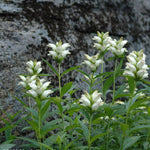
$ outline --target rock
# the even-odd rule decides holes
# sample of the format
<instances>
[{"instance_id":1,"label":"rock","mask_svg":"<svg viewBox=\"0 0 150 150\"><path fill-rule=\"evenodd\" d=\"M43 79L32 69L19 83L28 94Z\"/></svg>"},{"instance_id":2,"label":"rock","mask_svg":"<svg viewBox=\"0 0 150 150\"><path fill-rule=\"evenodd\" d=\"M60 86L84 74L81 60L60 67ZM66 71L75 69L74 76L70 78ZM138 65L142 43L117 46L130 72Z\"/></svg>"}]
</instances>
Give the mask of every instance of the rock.
<instances>
[{"instance_id":1,"label":"rock","mask_svg":"<svg viewBox=\"0 0 150 150\"><path fill-rule=\"evenodd\" d=\"M92 36L96 35L96 31L105 32L109 32L111 37L118 39L123 36L128 42L127 46L129 53L133 50L138 50L143 49L149 59L150 56L150 49L149 51L150 43L150 13L149 0L134 0L132 1L124 0L76 0L7 0L1 0L0 5L0 78L0 105L7 111L8 106L13 104L12 111L17 111L22 109L22 105L11 96L14 95L20 98L22 89L18 84L19 80L18 75L24 73L25 73L25 63L29 60L34 59L41 60L41 58L45 58L51 63L56 66L56 64L51 57L47 56L48 50L47 44L50 42L54 43L60 39L64 42L68 42L72 45L71 50L71 55L67 57L63 63L64 69L74 66L80 65L83 62L84 58L83 54L86 53L93 56L98 51L93 48ZM63 84L69 80L77 82L79 87L84 90L86 85L82 83L80 74L74 71L73 73L70 73L63 78ZM114 63L105 63L105 71L112 70ZM81 89L75 96L79 98L82 93ZM44 71L50 71L43 62ZM84 71L88 72L88 68L83 67ZM54 82L53 85L57 86L58 82ZM109 57L111 55L106 55L105 59ZM150 64L148 59L147 63Z\"/></svg>"}]
</instances>

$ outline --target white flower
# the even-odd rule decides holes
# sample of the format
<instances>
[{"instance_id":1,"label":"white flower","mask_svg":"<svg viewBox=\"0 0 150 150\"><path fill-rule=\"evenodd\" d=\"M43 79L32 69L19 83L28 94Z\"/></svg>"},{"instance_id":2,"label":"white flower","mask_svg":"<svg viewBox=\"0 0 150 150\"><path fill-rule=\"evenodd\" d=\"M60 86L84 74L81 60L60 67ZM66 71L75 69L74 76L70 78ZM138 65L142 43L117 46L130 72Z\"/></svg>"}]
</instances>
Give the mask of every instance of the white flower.
<instances>
[{"instance_id":1,"label":"white flower","mask_svg":"<svg viewBox=\"0 0 150 150\"><path fill-rule=\"evenodd\" d=\"M37 97L38 93L37 95L37 92L32 89L27 92L33 96L33 97Z\"/></svg>"},{"instance_id":2,"label":"white flower","mask_svg":"<svg viewBox=\"0 0 150 150\"><path fill-rule=\"evenodd\" d=\"M84 96L84 94L82 95L80 100L78 101L81 102L83 106L90 106L90 101L88 95L88 93L86 91Z\"/></svg>"},{"instance_id":3,"label":"white flower","mask_svg":"<svg viewBox=\"0 0 150 150\"><path fill-rule=\"evenodd\" d=\"M37 96L41 98L47 98L49 94L53 93L53 91L51 90L47 90L48 85L49 87L50 82L45 82L45 80L43 79L39 79L32 81L29 85L31 89L32 90L30 90L27 92L33 96L33 97L37 97Z\"/></svg>"},{"instance_id":4,"label":"white flower","mask_svg":"<svg viewBox=\"0 0 150 150\"><path fill-rule=\"evenodd\" d=\"M29 60L31 61L29 61L26 63L28 67L27 68L27 72L28 70L29 74L34 75L35 74L39 74L42 70L41 66L41 62L39 61L34 60L36 61Z\"/></svg>"},{"instance_id":5,"label":"white flower","mask_svg":"<svg viewBox=\"0 0 150 150\"><path fill-rule=\"evenodd\" d=\"M123 55L125 51L126 52L127 51L125 47L124 49L124 46L127 42L127 40L123 40L123 38L121 38L121 39L117 41L116 39L110 41L111 47L110 45L109 49L114 55L119 56Z\"/></svg>"},{"instance_id":6,"label":"white flower","mask_svg":"<svg viewBox=\"0 0 150 150\"><path fill-rule=\"evenodd\" d=\"M85 54L85 56L87 60L84 60L83 64L86 64L92 71L96 71L97 67L102 63L104 62L100 59L98 59L99 55L99 53L97 53L97 54L93 56L88 56L90 55Z\"/></svg>"},{"instance_id":7,"label":"white flower","mask_svg":"<svg viewBox=\"0 0 150 150\"><path fill-rule=\"evenodd\" d=\"M109 33L107 32L105 33L101 32L103 33L97 32L97 35L99 36L94 36L93 40L97 42L95 44L94 42L94 47L100 51L100 53L102 53L106 51L107 51L107 50L109 47L112 40L110 36L109 38Z\"/></svg>"},{"instance_id":8,"label":"white flower","mask_svg":"<svg viewBox=\"0 0 150 150\"><path fill-rule=\"evenodd\" d=\"M48 47L52 48L53 51L49 51L48 55L52 56L53 58L54 59L60 63L66 56L68 54L70 54L69 50L66 49L71 46L70 45L69 43L64 43L63 45L61 41L60 41L56 43L56 46L55 44L51 44L51 43L47 45Z\"/></svg>"},{"instance_id":9,"label":"white flower","mask_svg":"<svg viewBox=\"0 0 150 150\"><path fill-rule=\"evenodd\" d=\"M91 109L93 110L97 110L99 107L100 106L104 104L104 103L101 98L102 93L98 93L98 91L92 92L94 93L90 95L89 93L85 91L85 94L82 95L80 100L78 101L82 103L81 105L89 107L93 108Z\"/></svg>"},{"instance_id":10,"label":"white flower","mask_svg":"<svg viewBox=\"0 0 150 150\"><path fill-rule=\"evenodd\" d=\"M18 83L20 84L18 85L22 85L24 88L28 88L30 83L31 83L35 80L37 76L36 75L32 76L28 76L26 77L22 75L19 75L19 77L20 77L22 81Z\"/></svg>"},{"instance_id":11,"label":"white flower","mask_svg":"<svg viewBox=\"0 0 150 150\"><path fill-rule=\"evenodd\" d=\"M139 51L136 52L136 51L131 52L127 57L128 63L126 63L126 69L123 74L123 75L128 76L130 76L140 80L141 79L147 78L148 76L148 71L147 73L148 67L145 63L145 59L146 57L144 53L143 54L143 50L141 50Z\"/></svg>"},{"instance_id":12,"label":"white flower","mask_svg":"<svg viewBox=\"0 0 150 150\"><path fill-rule=\"evenodd\" d=\"M50 90L45 90L42 94L42 98L44 98L48 96L50 94L54 92Z\"/></svg>"}]
</instances>

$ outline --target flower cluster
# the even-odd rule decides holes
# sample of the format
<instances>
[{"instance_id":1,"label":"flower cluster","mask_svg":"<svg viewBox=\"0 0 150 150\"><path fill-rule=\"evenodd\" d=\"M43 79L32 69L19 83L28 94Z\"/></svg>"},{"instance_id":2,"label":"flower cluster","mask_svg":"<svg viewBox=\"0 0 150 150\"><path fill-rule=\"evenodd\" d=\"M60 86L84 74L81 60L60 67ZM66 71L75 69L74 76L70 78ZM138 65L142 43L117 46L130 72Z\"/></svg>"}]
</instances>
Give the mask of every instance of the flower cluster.
<instances>
[{"instance_id":1,"label":"flower cluster","mask_svg":"<svg viewBox=\"0 0 150 150\"><path fill-rule=\"evenodd\" d=\"M124 53L125 52L127 51L125 47L124 49L124 46L127 42L127 40L123 40L123 38L121 38L121 39L117 41L116 39L110 41L111 45L109 48L110 51L116 56L122 56Z\"/></svg>"},{"instance_id":2,"label":"flower cluster","mask_svg":"<svg viewBox=\"0 0 150 150\"><path fill-rule=\"evenodd\" d=\"M45 82L45 80L43 79L36 79L38 80L34 80L28 85L32 88L27 92L30 94L34 97L38 97L42 99L47 97L49 94L53 93L53 91L52 90L48 90L47 87L49 86L50 82Z\"/></svg>"},{"instance_id":3,"label":"flower cluster","mask_svg":"<svg viewBox=\"0 0 150 150\"><path fill-rule=\"evenodd\" d=\"M47 98L49 94L53 93L52 92L51 90L47 90L48 85L49 87L50 82L45 82L45 80L44 79L40 79L38 76L38 75L42 70L41 66L41 62L39 61L35 61L37 60L33 61L31 60L26 63L27 65L27 70L29 74L28 76L19 75L19 76L22 81L19 82L19 85L21 85L26 89L27 93L32 95L35 99L37 97L43 99L43 98Z\"/></svg>"},{"instance_id":4,"label":"flower cluster","mask_svg":"<svg viewBox=\"0 0 150 150\"><path fill-rule=\"evenodd\" d=\"M42 70L41 66L41 62L39 61L37 62L36 60L34 61L31 60L26 63L28 67L27 66L27 70L31 76L32 75L39 74Z\"/></svg>"},{"instance_id":5,"label":"flower cluster","mask_svg":"<svg viewBox=\"0 0 150 150\"><path fill-rule=\"evenodd\" d=\"M29 83L30 83L35 80L36 80L37 76L36 75L32 76L28 76L26 77L22 75L19 75L19 76L22 81L19 82L19 85L23 85L22 86L27 89L29 88Z\"/></svg>"},{"instance_id":6,"label":"flower cluster","mask_svg":"<svg viewBox=\"0 0 150 150\"><path fill-rule=\"evenodd\" d=\"M123 75L128 76L130 76L138 80L141 79L147 78L148 76L148 71L147 73L148 67L145 62L145 57L146 57L144 53L143 54L143 50L141 50L139 51L136 52L136 51L131 52L127 57L128 63L126 63L126 69L123 74Z\"/></svg>"},{"instance_id":7,"label":"flower cluster","mask_svg":"<svg viewBox=\"0 0 150 150\"><path fill-rule=\"evenodd\" d=\"M59 63L61 63L64 58L65 58L67 54L70 54L69 50L65 50L69 47L71 46L67 43L63 44L62 43L61 41L57 42L56 44L57 45L49 43L47 46L53 49L52 50L51 52L50 50L48 55L50 55Z\"/></svg>"},{"instance_id":8,"label":"flower cluster","mask_svg":"<svg viewBox=\"0 0 150 150\"><path fill-rule=\"evenodd\" d=\"M98 59L99 55L99 53L97 53L97 54L93 56L88 56L90 55L85 54L85 56L87 60L84 60L83 64L85 64L92 70L90 71L94 71L92 72L96 71L97 67L102 63L104 62L100 59Z\"/></svg>"},{"instance_id":9,"label":"flower cluster","mask_svg":"<svg viewBox=\"0 0 150 150\"><path fill-rule=\"evenodd\" d=\"M110 46L110 42L112 41L111 37L110 37L108 32L105 33L101 32L103 33L97 32L97 35L99 36L94 36L93 40L97 42L95 44L94 42L94 47L100 51L100 53L103 53L108 50L109 46Z\"/></svg>"},{"instance_id":10,"label":"flower cluster","mask_svg":"<svg viewBox=\"0 0 150 150\"><path fill-rule=\"evenodd\" d=\"M80 105L91 107L93 111L94 110L97 110L99 106L103 105L104 103L101 98L101 95L103 94L99 93L98 93L97 89L94 93L93 91L93 94L90 95L89 93L85 91L85 94L82 95L79 101L79 102L83 103Z\"/></svg>"}]
</instances>

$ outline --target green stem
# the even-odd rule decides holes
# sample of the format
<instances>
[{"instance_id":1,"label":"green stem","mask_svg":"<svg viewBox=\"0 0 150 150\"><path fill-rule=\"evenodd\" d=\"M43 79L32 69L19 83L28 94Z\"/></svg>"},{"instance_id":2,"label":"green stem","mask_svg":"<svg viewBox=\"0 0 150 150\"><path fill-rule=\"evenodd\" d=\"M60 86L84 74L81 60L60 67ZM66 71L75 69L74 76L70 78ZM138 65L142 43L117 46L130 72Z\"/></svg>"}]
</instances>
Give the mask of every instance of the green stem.
<instances>
[{"instance_id":1,"label":"green stem","mask_svg":"<svg viewBox=\"0 0 150 150\"><path fill-rule=\"evenodd\" d=\"M40 145L40 150L42 150L42 147L40 143L41 143L41 111L39 106L38 108L39 114L38 115L39 119L38 126L38 141Z\"/></svg>"},{"instance_id":2,"label":"green stem","mask_svg":"<svg viewBox=\"0 0 150 150\"><path fill-rule=\"evenodd\" d=\"M90 114L89 129L89 131L88 144L89 150L91 150L91 129L92 119L92 115Z\"/></svg>"},{"instance_id":3,"label":"green stem","mask_svg":"<svg viewBox=\"0 0 150 150\"><path fill-rule=\"evenodd\" d=\"M149 148L149 139L150 133L150 129L148 129L148 132L146 142L148 142L147 149L146 150L150 149Z\"/></svg>"},{"instance_id":4,"label":"green stem","mask_svg":"<svg viewBox=\"0 0 150 150\"><path fill-rule=\"evenodd\" d=\"M61 101L61 74L60 70L61 66L60 67L61 64L59 62L58 70L58 74L59 86L60 99Z\"/></svg>"},{"instance_id":5,"label":"green stem","mask_svg":"<svg viewBox=\"0 0 150 150\"><path fill-rule=\"evenodd\" d=\"M103 90L103 76L101 76L101 82L102 80L101 86L102 92ZM101 74L103 74L104 63L101 63L103 64L101 66ZM105 103L105 95L103 93L103 97ZM102 61L103 62L103 59L104 61L104 56L102 56Z\"/></svg>"},{"instance_id":6,"label":"green stem","mask_svg":"<svg viewBox=\"0 0 150 150\"><path fill-rule=\"evenodd\" d=\"M58 74L59 86L60 100L60 104L62 102L61 89L61 64L59 62L58 70ZM63 115L63 111L61 112L62 124L64 122Z\"/></svg>"},{"instance_id":7,"label":"green stem","mask_svg":"<svg viewBox=\"0 0 150 150\"><path fill-rule=\"evenodd\" d=\"M115 98L114 100L115 94L115 86L116 74L116 70L117 66L118 58L116 58L115 65L114 75L113 82L113 99L112 104L114 104Z\"/></svg>"},{"instance_id":8,"label":"green stem","mask_svg":"<svg viewBox=\"0 0 150 150\"><path fill-rule=\"evenodd\" d=\"M90 82L90 94L92 94L93 81L94 72L92 72Z\"/></svg>"},{"instance_id":9,"label":"green stem","mask_svg":"<svg viewBox=\"0 0 150 150\"><path fill-rule=\"evenodd\" d=\"M110 125L110 121L109 119L107 130L107 136L106 134L107 138L106 136L107 141L105 142L107 142L106 145L106 150L108 150L109 146L109 133L108 133Z\"/></svg>"}]
</instances>

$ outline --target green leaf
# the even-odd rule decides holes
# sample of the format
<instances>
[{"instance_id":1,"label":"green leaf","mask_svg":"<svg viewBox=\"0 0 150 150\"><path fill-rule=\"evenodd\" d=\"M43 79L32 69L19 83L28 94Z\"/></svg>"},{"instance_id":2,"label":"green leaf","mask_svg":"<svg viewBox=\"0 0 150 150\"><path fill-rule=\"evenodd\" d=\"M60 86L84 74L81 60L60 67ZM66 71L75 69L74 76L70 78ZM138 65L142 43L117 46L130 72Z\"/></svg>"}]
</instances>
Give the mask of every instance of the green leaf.
<instances>
[{"instance_id":1,"label":"green leaf","mask_svg":"<svg viewBox=\"0 0 150 150\"><path fill-rule=\"evenodd\" d=\"M123 90L124 92L125 88L126 90L127 84L124 84L120 86L115 93L115 97L117 97L117 95L120 95L121 93L124 94ZM117 98L115 98L115 99L116 99Z\"/></svg>"},{"instance_id":2,"label":"green leaf","mask_svg":"<svg viewBox=\"0 0 150 150\"><path fill-rule=\"evenodd\" d=\"M129 90L132 96L132 94L133 94L135 90L135 85L136 87L134 79L132 77L128 77Z\"/></svg>"},{"instance_id":3,"label":"green leaf","mask_svg":"<svg viewBox=\"0 0 150 150\"><path fill-rule=\"evenodd\" d=\"M18 101L23 105L26 107L28 107L27 104L26 104L20 99L14 96L12 97L14 98Z\"/></svg>"},{"instance_id":4,"label":"green leaf","mask_svg":"<svg viewBox=\"0 0 150 150\"><path fill-rule=\"evenodd\" d=\"M135 102L139 96L137 95L135 96L129 100L127 104L126 105L126 109L129 113L131 111L132 107L132 106Z\"/></svg>"},{"instance_id":5,"label":"green leaf","mask_svg":"<svg viewBox=\"0 0 150 150\"><path fill-rule=\"evenodd\" d=\"M52 74L38 74L38 76L52 76Z\"/></svg>"},{"instance_id":6,"label":"green leaf","mask_svg":"<svg viewBox=\"0 0 150 150\"><path fill-rule=\"evenodd\" d=\"M125 135L126 131L129 129L129 125L121 123L120 123L122 131L123 131L123 135Z\"/></svg>"},{"instance_id":7,"label":"green leaf","mask_svg":"<svg viewBox=\"0 0 150 150\"><path fill-rule=\"evenodd\" d=\"M57 106L60 112L61 115L63 111L63 108L60 102L60 97L51 97L51 99Z\"/></svg>"},{"instance_id":8,"label":"green leaf","mask_svg":"<svg viewBox=\"0 0 150 150\"><path fill-rule=\"evenodd\" d=\"M48 109L50 106L51 101L49 99L44 105L41 110L41 119L43 119L43 117L48 110Z\"/></svg>"},{"instance_id":9,"label":"green leaf","mask_svg":"<svg viewBox=\"0 0 150 150\"><path fill-rule=\"evenodd\" d=\"M39 144L46 148L48 149L46 150L52 150L54 149L49 146L45 144L41 143Z\"/></svg>"},{"instance_id":10,"label":"green leaf","mask_svg":"<svg viewBox=\"0 0 150 150\"><path fill-rule=\"evenodd\" d=\"M104 86L102 90L103 90L103 95L105 95L106 91L112 86L113 82L113 76L110 77L105 81Z\"/></svg>"},{"instance_id":11,"label":"green leaf","mask_svg":"<svg viewBox=\"0 0 150 150\"><path fill-rule=\"evenodd\" d=\"M91 140L91 144L96 140L101 137L107 134L108 133L100 133L102 134L98 134L92 137Z\"/></svg>"},{"instance_id":12,"label":"green leaf","mask_svg":"<svg viewBox=\"0 0 150 150\"><path fill-rule=\"evenodd\" d=\"M85 139L86 137L87 142L89 139L89 131L87 127L86 128L86 124L85 126L81 121L78 122L80 123Z\"/></svg>"},{"instance_id":13,"label":"green leaf","mask_svg":"<svg viewBox=\"0 0 150 150\"><path fill-rule=\"evenodd\" d=\"M121 70L121 69L123 62L124 58L121 58L119 65L117 67L116 74L116 78L118 76Z\"/></svg>"},{"instance_id":14,"label":"green leaf","mask_svg":"<svg viewBox=\"0 0 150 150\"><path fill-rule=\"evenodd\" d=\"M15 146L15 144L0 144L0 150L7 150Z\"/></svg>"},{"instance_id":15,"label":"green leaf","mask_svg":"<svg viewBox=\"0 0 150 150\"><path fill-rule=\"evenodd\" d=\"M55 119L57 120L53 120L51 121L46 123L44 127L43 125L43 130L46 131L53 127L57 124L61 122L63 120L59 119Z\"/></svg>"},{"instance_id":16,"label":"green leaf","mask_svg":"<svg viewBox=\"0 0 150 150\"><path fill-rule=\"evenodd\" d=\"M114 57L116 56L112 57L111 57L104 61L111 61L116 58Z\"/></svg>"},{"instance_id":17,"label":"green leaf","mask_svg":"<svg viewBox=\"0 0 150 150\"><path fill-rule=\"evenodd\" d=\"M90 76L81 70L76 69L76 71L77 71L86 76L88 77Z\"/></svg>"},{"instance_id":18,"label":"green leaf","mask_svg":"<svg viewBox=\"0 0 150 150\"><path fill-rule=\"evenodd\" d=\"M34 130L37 131L38 129L38 123L32 120L31 121L27 120L27 121Z\"/></svg>"},{"instance_id":19,"label":"green leaf","mask_svg":"<svg viewBox=\"0 0 150 150\"><path fill-rule=\"evenodd\" d=\"M149 99L145 99L143 98L142 100L138 100L134 102L130 108L132 110L141 106L141 104L147 101Z\"/></svg>"},{"instance_id":20,"label":"green leaf","mask_svg":"<svg viewBox=\"0 0 150 150\"><path fill-rule=\"evenodd\" d=\"M130 137L127 137L124 142L123 146L123 150L125 150L130 147L137 142L140 138L140 136L134 136Z\"/></svg>"},{"instance_id":21,"label":"green leaf","mask_svg":"<svg viewBox=\"0 0 150 150\"><path fill-rule=\"evenodd\" d=\"M16 137L19 139L23 139L21 140L28 141L30 143L31 143L37 147L40 147L40 145L36 140L24 137Z\"/></svg>"},{"instance_id":22,"label":"green leaf","mask_svg":"<svg viewBox=\"0 0 150 150\"><path fill-rule=\"evenodd\" d=\"M106 107L104 108L105 112L106 116L107 116L111 117L113 114L113 109L109 107Z\"/></svg>"},{"instance_id":23,"label":"green leaf","mask_svg":"<svg viewBox=\"0 0 150 150\"><path fill-rule=\"evenodd\" d=\"M61 97L62 97L71 89L73 82L70 82L66 84L62 87L61 92Z\"/></svg>"},{"instance_id":24,"label":"green leaf","mask_svg":"<svg viewBox=\"0 0 150 150\"><path fill-rule=\"evenodd\" d=\"M150 127L149 123L148 125L139 125L135 127L130 129L128 132L129 133L139 130L150 128Z\"/></svg>"},{"instance_id":25,"label":"green leaf","mask_svg":"<svg viewBox=\"0 0 150 150\"><path fill-rule=\"evenodd\" d=\"M54 73L58 76L59 76L56 70L55 69L49 62L42 58L42 59L49 67L50 68L51 68Z\"/></svg>"},{"instance_id":26,"label":"green leaf","mask_svg":"<svg viewBox=\"0 0 150 150\"><path fill-rule=\"evenodd\" d=\"M11 125L0 129L0 133L6 130L10 129L14 127L15 126Z\"/></svg>"},{"instance_id":27,"label":"green leaf","mask_svg":"<svg viewBox=\"0 0 150 150\"><path fill-rule=\"evenodd\" d=\"M73 70L75 70L80 67L82 66L80 65L81 66L72 67L64 71L61 75L61 77L67 73Z\"/></svg>"},{"instance_id":28,"label":"green leaf","mask_svg":"<svg viewBox=\"0 0 150 150\"><path fill-rule=\"evenodd\" d=\"M144 83L150 85L150 81L146 80L142 80Z\"/></svg>"},{"instance_id":29,"label":"green leaf","mask_svg":"<svg viewBox=\"0 0 150 150\"><path fill-rule=\"evenodd\" d=\"M115 99L123 97L129 97L131 95L128 93L124 93L120 94L117 94L115 97Z\"/></svg>"},{"instance_id":30,"label":"green leaf","mask_svg":"<svg viewBox=\"0 0 150 150\"><path fill-rule=\"evenodd\" d=\"M104 76L104 78L105 78L113 74L114 72L113 70L112 72L108 72L97 75L94 79L98 78L99 77Z\"/></svg>"},{"instance_id":31,"label":"green leaf","mask_svg":"<svg viewBox=\"0 0 150 150\"><path fill-rule=\"evenodd\" d=\"M68 149L74 142L78 140L79 139L76 139L72 141L67 145L66 146L64 150L68 150Z\"/></svg>"},{"instance_id":32,"label":"green leaf","mask_svg":"<svg viewBox=\"0 0 150 150\"><path fill-rule=\"evenodd\" d=\"M82 150L86 149L86 150L90 147L86 146L81 146L73 148L73 150L78 150L76 149Z\"/></svg>"},{"instance_id":33,"label":"green leaf","mask_svg":"<svg viewBox=\"0 0 150 150\"><path fill-rule=\"evenodd\" d=\"M25 108L33 115L31 116L37 119L38 117L38 113L35 109L31 108Z\"/></svg>"}]
</instances>

